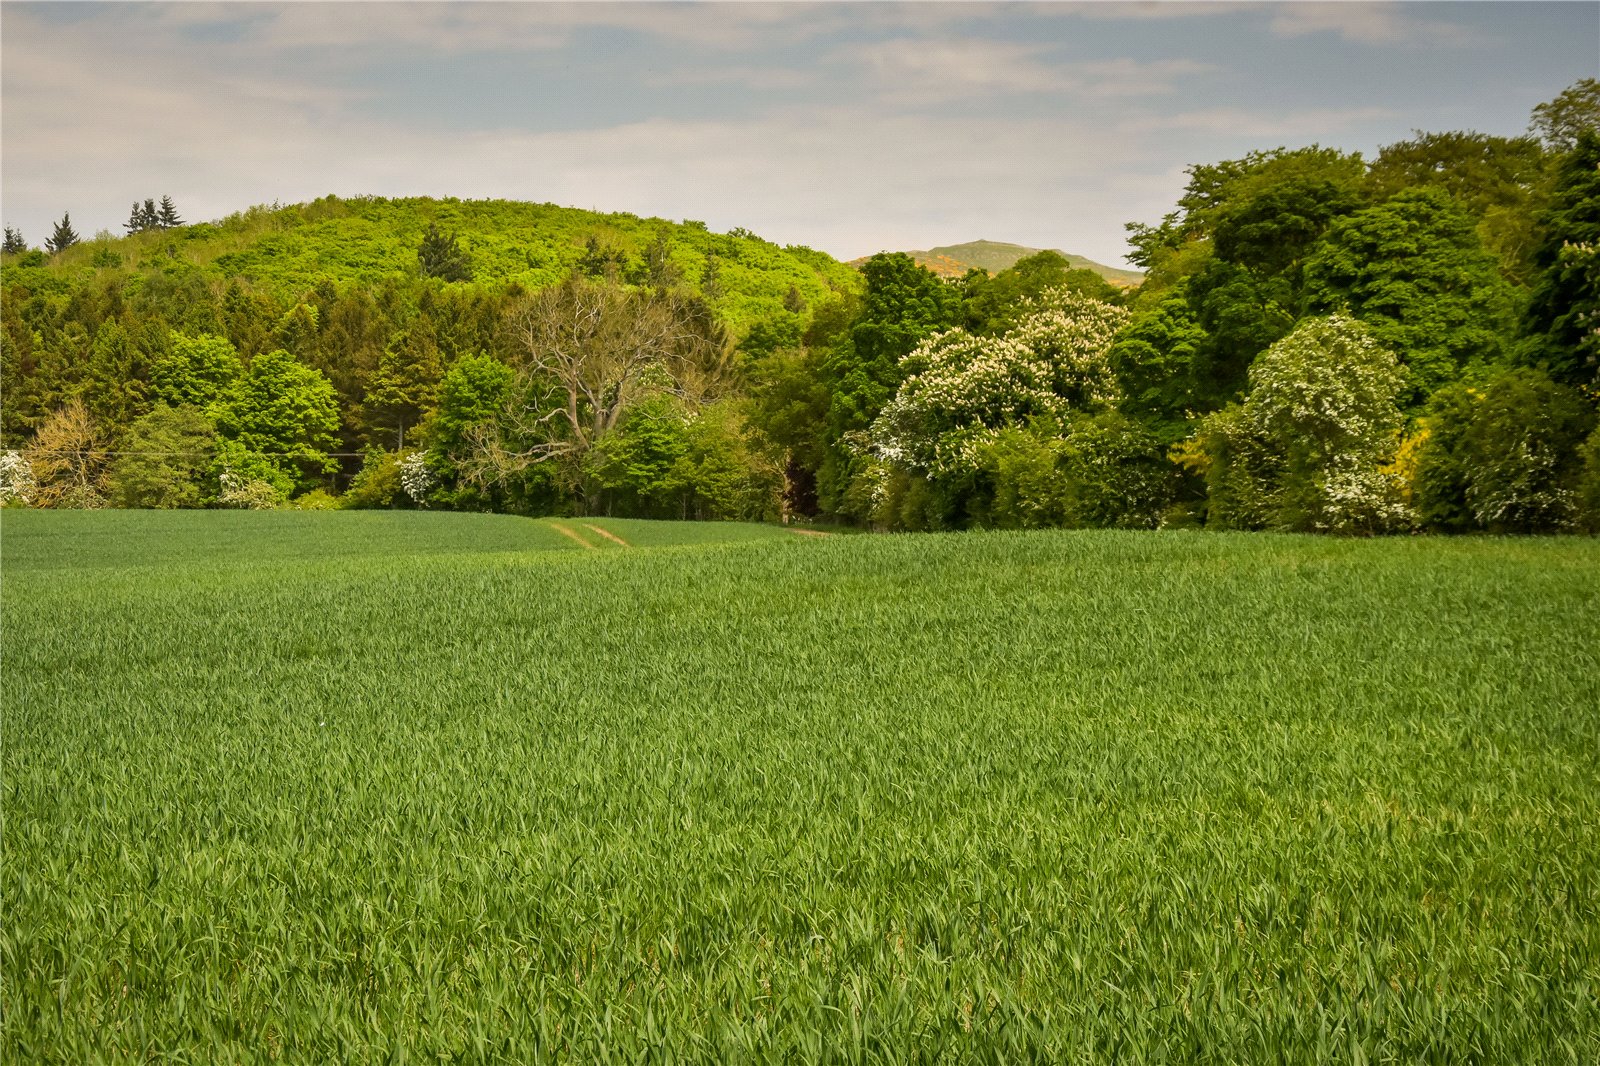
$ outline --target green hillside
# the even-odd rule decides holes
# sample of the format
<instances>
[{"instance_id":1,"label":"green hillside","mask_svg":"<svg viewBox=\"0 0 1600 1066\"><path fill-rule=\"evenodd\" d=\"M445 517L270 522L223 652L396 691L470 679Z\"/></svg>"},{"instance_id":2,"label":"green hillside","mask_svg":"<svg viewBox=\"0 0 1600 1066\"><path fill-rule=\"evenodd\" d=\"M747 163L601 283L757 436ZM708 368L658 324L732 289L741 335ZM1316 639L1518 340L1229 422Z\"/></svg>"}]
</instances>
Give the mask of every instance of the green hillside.
<instances>
[{"instance_id":1,"label":"green hillside","mask_svg":"<svg viewBox=\"0 0 1600 1066\"><path fill-rule=\"evenodd\" d=\"M458 237L478 283L518 283L530 289L547 286L574 270L591 250L610 257L623 277L643 277L651 247L664 239L671 271L696 291L705 292L708 262L715 261L711 303L734 332L780 309L792 287L809 306L834 290L857 286L856 273L824 253L800 246L781 247L740 229L718 235L696 221L673 222L623 213L604 214L554 205L512 201L328 196L307 204L250 208L222 219L112 239L88 239L35 267L8 262L5 284L64 293L77 284L123 273L135 289L152 274L183 275L198 272L205 281L225 284L236 280L291 305L320 281L374 283L419 275L417 250L430 224Z\"/></svg>"},{"instance_id":2,"label":"green hillside","mask_svg":"<svg viewBox=\"0 0 1600 1066\"><path fill-rule=\"evenodd\" d=\"M1011 243L981 240L906 253L923 266L943 276L959 276L974 267L996 274L1013 266L1017 261L1043 250ZM1057 250L1073 268L1086 268L1094 271L1114 284L1127 287L1138 285L1144 279L1140 272L1103 265L1084 257Z\"/></svg>"}]
</instances>

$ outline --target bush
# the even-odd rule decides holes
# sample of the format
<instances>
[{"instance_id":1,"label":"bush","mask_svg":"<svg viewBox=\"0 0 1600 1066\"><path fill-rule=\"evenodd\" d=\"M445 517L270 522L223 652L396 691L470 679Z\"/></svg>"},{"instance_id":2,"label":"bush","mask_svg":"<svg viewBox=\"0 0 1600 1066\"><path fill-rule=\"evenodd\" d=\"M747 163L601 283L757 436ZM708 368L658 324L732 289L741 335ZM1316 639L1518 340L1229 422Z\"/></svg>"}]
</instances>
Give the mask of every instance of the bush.
<instances>
[{"instance_id":1,"label":"bush","mask_svg":"<svg viewBox=\"0 0 1600 1066\"><path fill-rule=\"evenodd\" d=\"M120 506L134 508L198 508L208 503L208 475L216 458L218 439L214 424L198 409L191 406L170 407L162 404L135 421L124 438L108 475L111 495Z\"/></svg>"},{"instance_id":2,"label":"bush","mask_svg":"<svg viewBox=\"0 0 1600 1066\"><path fill-rule=\"evenodd\" d=\"M362 468L355 476L340 501L342 507L352 509L391 509L403 496L399 455L372 446L366 450Z\"/></svg>"},{"instance_id":3,"label":"bush","mask_svg":"<svg viewBox=\"0 0 1600 1066\"><path fill-rule=\"evenodd\" d=\"M1481 530L1499 533L1529 533L1581 528L1587 523L1585 439L1595 425L1595 413L1576 389L1556 383L1542 370L1523 368L1503 372L1476 389L1460 383L1434 395L1425 422L1427 437L1421 448L1416 479L1417 509L1428 528L1449 532Z\"/></svg>"},{"instance_id":4,"label":"bush","mask_svg":"<svg viewBox=\"0 0 1600 1066\"><path fill-rule=\"evenodd\" d=\"M1088 528L1155 528L1174 495L1177 471L1163 453L1159 440L1148 430L1116 411L1075 418L1065 439L1063 450L1066 489L1066 525Z\"/></svg>"},{"instance_id":5,"label":"bush","mask_svg":"<svg viewBox=\"0 0 1600 1066\"><path fill-rule=\"evenodd\" d=\"M1219 528L1268 527L1291 531L1374 533L1403 529L1412 522L1400 479L1390 467L1403 420L1397 401L1405 383L1394 354L1378 345L1364 326L1344 315L1306 320L1264 352L1249 369L1251 388L1244 406L1208 416L1200 433L1209 450L1213 515Z\"/></svg>"}]
</instances>

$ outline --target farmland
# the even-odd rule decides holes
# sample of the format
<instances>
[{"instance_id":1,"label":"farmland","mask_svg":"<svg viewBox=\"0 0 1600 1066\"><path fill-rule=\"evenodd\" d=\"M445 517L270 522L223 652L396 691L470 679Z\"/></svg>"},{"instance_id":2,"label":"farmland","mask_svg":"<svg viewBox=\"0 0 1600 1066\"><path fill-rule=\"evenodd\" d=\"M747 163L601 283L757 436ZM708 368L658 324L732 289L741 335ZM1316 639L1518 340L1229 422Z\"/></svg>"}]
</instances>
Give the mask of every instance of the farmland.
<instances>
[{"instance_id":1,"label":"farmland","mask_svg":"<svg viewBox=\"0 0 1600 1066\"><path fill-rule=\"evenodd\" d=\"M4 1062L639 1061L1279 1061L1596 1062L1600 1045L1600 541L1575 539L1350 540L1279 535L1090 532L804 537L773 527L404 513L8 513L3 516Z\"/></svg>"}]
</instances>

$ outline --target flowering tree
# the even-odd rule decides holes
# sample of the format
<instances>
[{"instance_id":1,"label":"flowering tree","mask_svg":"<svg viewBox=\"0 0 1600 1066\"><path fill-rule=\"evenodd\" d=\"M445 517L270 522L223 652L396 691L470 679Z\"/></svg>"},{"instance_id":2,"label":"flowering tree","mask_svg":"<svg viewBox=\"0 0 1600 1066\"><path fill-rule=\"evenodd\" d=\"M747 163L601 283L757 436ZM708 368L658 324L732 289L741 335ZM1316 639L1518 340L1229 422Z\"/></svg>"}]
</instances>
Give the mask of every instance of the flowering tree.
<instances>
[{"instance_id":1,"label":"flowering tree","mask_svg":"<svg viewBox=\"0 0 1600 1066\"><path fill-rule=\"evenodd\" d=\"M869 440L873 454L886 463L934 476L970 473L982 468L984 448L1004 429L1043 419L1063 424L1073 412L1103 410L1117 400L1116 380L1107 356L1113 337L1129 315L1125 310L1070 291L1054 290L1037 299L1015 328L1000 337L978 337L957 329L933 335L917 347L905 361L909 374L872 426Z\"/></svg>"},{"instance_id":2,"label":"flowering tree","mask_svg":"<svg viewBox=\"0 0 1600 1066\"><path fill-rule=\"evenodd\" d=\"M1404 527L1410 520L1398 474L1387 468L1393 458L1403 417L1398 402L1407 382L1393 353L1379 345L1365 326L1343 314L1307 320L1261 355L1249 371L1251 388L1243 408L1220 412L1208 419L1201 435L1212 455L1212 489L1226 482L1250 481L1259 489L1261 508L1256 514L1267 524L1282 529L1354 533L1386 531Z\"/></svg>"}]
</instances>

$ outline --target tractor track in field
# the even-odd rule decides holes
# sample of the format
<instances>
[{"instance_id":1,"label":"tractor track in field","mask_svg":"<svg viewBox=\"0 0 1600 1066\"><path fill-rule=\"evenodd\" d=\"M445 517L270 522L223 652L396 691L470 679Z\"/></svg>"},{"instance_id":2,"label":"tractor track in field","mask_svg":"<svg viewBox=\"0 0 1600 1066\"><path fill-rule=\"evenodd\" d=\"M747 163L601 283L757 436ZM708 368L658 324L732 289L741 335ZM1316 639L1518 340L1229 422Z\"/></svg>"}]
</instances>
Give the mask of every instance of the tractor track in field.
<instances>
[{"instance_id":1,"label":"tractor track in field","mask_svg":"<svg viewBox=\"0 0 1600 1066\"><path fill-rule=\"evenodd\" d=\"M632 547L629 543L619 536L600 527L588 524L583 524L585 528L606 539L622 547Z\"/></svg>"},{"instance_id":2,"label":"tractor track in field","mask_svg":"<svg viewBox=\"0 0 1600 1066\"><path fill-rule=\"evenodd\" d=\"M595 550L596 546L590 543L575 531L564 526L554 523L550 523L550 528L574 541L583 547L590 550Z\"/></svg>"}]
</instances>

